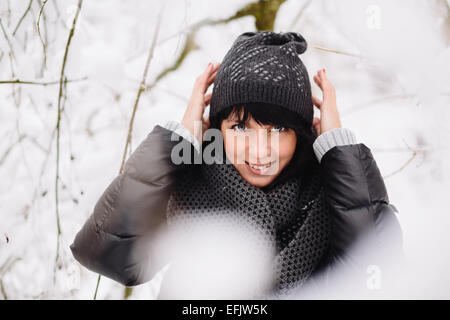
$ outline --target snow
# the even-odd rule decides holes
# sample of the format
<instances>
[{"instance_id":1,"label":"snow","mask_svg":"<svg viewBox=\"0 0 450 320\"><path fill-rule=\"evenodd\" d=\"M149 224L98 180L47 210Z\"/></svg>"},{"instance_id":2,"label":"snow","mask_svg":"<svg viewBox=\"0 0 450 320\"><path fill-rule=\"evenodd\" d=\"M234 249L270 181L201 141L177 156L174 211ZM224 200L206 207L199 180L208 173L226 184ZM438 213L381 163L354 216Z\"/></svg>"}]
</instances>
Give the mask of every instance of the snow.
<instances>
[{"instance_id":1,"label":"snow","mask_svg":"<svg viewBox=\"0 0 450 320\"><path fill-rule=\"evenodd\" d=\"M61 123L59 209L62 231L57 272L53 282L57 239L55 205L56 144L51 135L56 125L58 86L0 84L0 219L0 279L8 299L93 299L98 275L83 267L72 257L69 246L104 190L118 173L132 109L154 33L160 6L166 3L156 49L150 65L147 83L151 83L160 72L175 62L184 45L186 27L206 18L217 19L230 16L250 1L174 1L132 1L105 0L84 2L69 52L65 75L69 80ZM450 277L447 270L450 262L450 220L448 196L450 188L449 143L450 97L448 1L414 1L351 0L340 1L311 1L298 22L294 20L303 3L288 0L281 6L275 25L275 31L298 31L308 40L308 49L301 57L312 77L319 68L325 68L337 91L337 101L344 126L353 130L359 142L365 143L372 151L383 176L387 176L402 167L414 155L408 147L418 151L413 160L401 171L385 179L391 202L397 207L404 235L404 246L410 268L402 274L403 285L388 293L386 297L423 298L450 298ZM1 32L0 49L4 54L0 62L0 80L59 81L65 46L76 9L77 0L60 2L49 1L46 6L47 29L40 21L41 33L48 32L47 65L42 76L43 50L35 26L40 8L35 1L14 37L12 33L29 2L10 0L11 14L9 18L7 1L0 4L0 16L14 52L14 61L10 62L10 46ZM220 61L238 34L254 29L254 17L245 17L227 24L200 28L195 38L199 48L189 54L178 70L167 75L153 90L142 95L134 124L132 148L136 147L155 126L171 119L181 120L195 80L209 61ZM97 299L122 299L124 289L120 285L102 276ZM134 289L131 299L155 299L164 269L153 280ZM355 57L318 50L317 45L361 56ZM319 89L313 82L313 94L320 96Z\"/></svg>"}]
</instances>

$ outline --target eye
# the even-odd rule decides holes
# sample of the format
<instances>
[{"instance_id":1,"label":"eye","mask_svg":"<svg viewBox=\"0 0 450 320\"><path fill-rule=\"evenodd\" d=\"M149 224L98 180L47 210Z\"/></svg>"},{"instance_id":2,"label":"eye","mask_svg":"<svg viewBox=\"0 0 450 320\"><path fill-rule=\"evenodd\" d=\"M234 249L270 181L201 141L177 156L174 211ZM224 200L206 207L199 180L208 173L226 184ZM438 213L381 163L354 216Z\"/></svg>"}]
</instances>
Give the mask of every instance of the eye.
<instances>
[{"instance_id":1,"label":"eye","mask_svg":"<svg viewBox=\"0 0 450 320\"><path fill-rule=\"evenodd\" d=\"M236 131L241 132L245 131L245 127L246 128L244 123L238 123L240 124L236 124L231 127L233 129Z\"/></svg>"},{"instance_id":2,"label":"eye","mask_svg":"<svg viewBox=\"0 0 450 320\"><path fill-rule=\"evenodd\" d=\"M281 126L277 126L272 129L272 130L276 132L281 132L286 131L286 128Z\"/></svg>"}]
</instances>

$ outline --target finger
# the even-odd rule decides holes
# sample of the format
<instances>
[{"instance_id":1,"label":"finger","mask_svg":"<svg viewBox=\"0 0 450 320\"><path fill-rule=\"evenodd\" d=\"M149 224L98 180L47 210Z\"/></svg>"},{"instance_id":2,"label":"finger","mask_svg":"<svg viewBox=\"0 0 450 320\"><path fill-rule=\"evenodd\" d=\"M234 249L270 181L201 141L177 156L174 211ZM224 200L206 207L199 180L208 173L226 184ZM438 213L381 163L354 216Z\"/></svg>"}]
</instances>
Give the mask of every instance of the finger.
<instances>
[{"instance_id":1,"label":"finger","mask_svg":"<svg viewBox=\"0 0 450 320\"><path fill-rule=\"evenodd\" d=\"M316 126L319 122L320 124L320 119L318 117L314 117L313 120L313 124L312 122L313 126Z\"/></svg>"},{"instance_id":2,"label":"finger","mask_svg":"<svg viewBox=\"0 0 450 320\"><path fill-rule=\"evenodd\" d=\"M219 67L221 64L221 62L217 62L213 64L213 71L217 71Z\"/></svg>"},{"instance_id":3,"label":"finger","mask_svg":"<svg viewBox=\"0 0 450 320\"><path fill-rule=\"evenodd\" d=\"M321 134L320 127L320 119L318 117L314 117L313 122L313 126L318 136L319 135Z\"/></svg>"},{"instance_id":4,"label":"finger","mask_svg":"<svg viewBox=\"0 0 450 320\"><path fill-rule=\"evenodd\" d=\"M211 71L213 67L213 64L211 63L210 62L204 71L201 75L197 77L194 88L195 90L201 92L203 95L207 88L207 81Z\"/></svg>"},{"instance_id":5,"label":"finger","mask_svg":"<svg viewBox=\"0 0 450 320\"><path fill-rule=\"evenodd\" d=\"M318 75L314 75L313 80L314 78L314 81L319 87L323 92L322 82Z\"/></svg>"},{"instance_id":6,"label":"finger","mask_svg":"<svg viewBox=\"0 0 450 320\"><path fill-rule=\"evenodd\" d=\"M336 100L336 96L335 89L331 82L328 79L324 69L322 69L321 71L320 69L320 74L323 91L323 100L324 102L329 101L334 101Z\"/></svg>"},{"instance_id":7,"label":"finger","mask_svg":"<svg viewBox=\"0 0 450 320\"><path fill-rule=\"evenodd\" d=\"M207 87L208 87L213 83L215 78L217 74L217 71L216 71L210 75L207 81Z\"/></svg>"},{"instance_id":8,"label":"finger","mask_svg":"<svg viewBox=\"0 0 450 320\"><path fill-rule=\"evenodd\" d=\"M209 115L208 115L204 117L204 122L207 128L209 128L210 124L210 122Z\"/></svg>"},{"instance_id":9,"label":"finger","mask_svg":"<svg viewBox=\"0 0 450 320\"><path fill-rule=\"evenodd\" d=\"M322 79L326 80L327 78L326 71L325 73L325 68L324 68L320 70L320 75Z\"/></svg>"},{"instance_id":10,"label":"finger","mask_svg":"<svg viewBox=\"0 0 450 320\"><path fill-rule=\"evenodd\" d=\"M212 74L216 73L217 72L220 65L220 63L213 63L211 67L208 74L208 78L210 78Z\"/></svg>"},{"instance_id":11,"label":"finger","mask_svg":"<svg viewBox=\"0 0 450 320\"><path fill-rule=\"evenodd\" d=\"M320 124L321 123L317 124L314 126L314 130L316 131L317 136L320 136L321 132Z\"/></svg>"},{"instance_id":12,"label":"finger","mask_svg":"<svg viewBox=\"0 0 450 320\"><path fill-rule=\"evenodd\" d=\"M202 141L206 132L210 126L209 116L207 116L203 118L202 129L203 134L202 135Z\"/></svg>"},{"instance_id":13,"label":"finger","mask_svg":"<svg viewBox=\"0 0 450 320\"><path fill-rule=\"evenodd\" d=\"M322 85L322 88L324 92L324 96L328 90L329 92L329 88L331 87L331 84L328 79L326 75L325 74L325 69L321 69L320 71L319 69L319 78ZM325 97L324 98L325 100Z\"/></svg>"},{"instance_id":14,"label":"finger","mask_svg":"<svg viewBox=\"0 0 450 320\"><path fill-rule=\"evenodd\" d=\"M209 63L202 74L202 76L206 79L208 78L211 73L212 73L214 68L214 64L210 62Z\"/></svg>"},{"instance_id":15,"label":"finger","mask_svg":"<svg viewBox=\"0 0 450 320\"><path fill-rule=\"evenodd\" d=\"M318 70L318 74L317 72L318 77L322 80L324 79L324 69L322 69Z\"/></svg>"},{"instance_id":16,"label":"finger","mask_svg":"<svg viewBox=\"0 0 450 320\"><path fill-rule=\"evenodd\" d=\"M208 82L207 85L208 87L213 83L215 78L217 74L218 69L221 64L222 63L218 62L214 64L210 74L208 78Z\"/></svg>"},{"instance_id":17,"label":"finger","mask_svg":"<svg viewBox=\"0 0 450 320\"><path fill-rule=\"evenodd\" d=\"M209 105L211 101L212 93L207 93L204 98L205 104L205 106Z\"/></svg>"},{"instance_id":18,"label":"finger","mask_svg":"<svg viewBox=\"0 0 450 320\"><path fill-rule=\"evenodd\" d=\"M319 69L318 74L319 80L321 81L322 85L325 90L329 88L327 87L332 87L332 85L327 76L326 73L326 72L324 68L320 70Z\"/></svg>"},{"instance_id":19,"label":"finger","mask_svg":"<svg viewBox=\"0 0 450 320\"><path fill-rule=\"evenodd\" d=\"M189 104L192 105L199 105L203 103L204 103L204 97L205 93L207 90L207 78L210 71L212 67L212 64L209 64L204 72L196 78L191 96L191 98Z\"/></svg>"},{"instance_id":20,"label":"finger","mask_svg":"<svg viewBox=\"0 0 450 320\"><path fill-rule=\"evenodd\" d=\"M323 101L316 97L317 96L312 95L312 99L315 106L320 109L323 103Z\"/></svg>"}]
</instances>

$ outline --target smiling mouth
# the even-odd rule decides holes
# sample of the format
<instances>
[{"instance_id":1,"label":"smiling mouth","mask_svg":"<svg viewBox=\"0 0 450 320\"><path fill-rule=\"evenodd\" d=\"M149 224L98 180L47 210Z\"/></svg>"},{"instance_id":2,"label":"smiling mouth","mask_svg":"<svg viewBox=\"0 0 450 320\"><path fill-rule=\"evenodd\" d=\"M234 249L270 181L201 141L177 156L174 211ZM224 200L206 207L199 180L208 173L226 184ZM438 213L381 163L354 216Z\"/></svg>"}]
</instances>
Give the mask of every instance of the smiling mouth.
<instances>
[{"instance_id":1,"label":"smiling mouth","mask_svg":"<svg viewBox=\"0 0 450 320\"><path fill-rule=\"evenodd\" d=\"M275 161L270 162L262 164L260 163L257 164L255 163L250 164L249 162L245 161L245 163L247 166L247 167L253 174L260 175L268 174L269 171L272 166L275 162Z\"/></svg>"},{"instance_id":2,"label":"smiling mouth","mask_svg":"<svg viewBox=\"0 0 450 320\"><path fill-rule=\"evenodd\" d=\"M262 170L270 167L273 163L274 162L270 162L266 164L250 164L249 162L245 161L246 164L250 167L257 170Z\"/></svg>"}]
</instances>

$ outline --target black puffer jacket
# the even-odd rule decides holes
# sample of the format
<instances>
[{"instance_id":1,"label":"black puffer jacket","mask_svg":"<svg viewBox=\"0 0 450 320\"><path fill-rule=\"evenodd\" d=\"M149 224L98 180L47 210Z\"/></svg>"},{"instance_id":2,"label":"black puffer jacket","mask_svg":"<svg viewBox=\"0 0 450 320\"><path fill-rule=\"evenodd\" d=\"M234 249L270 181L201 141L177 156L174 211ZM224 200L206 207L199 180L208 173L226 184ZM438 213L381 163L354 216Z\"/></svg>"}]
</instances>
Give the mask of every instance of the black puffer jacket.
<instances>
[{"instance_id":1,"label":"black puffer jacket","mask_svg":"<svg viewBox=\"0 0 450 320\"><path fill-rule=\"evenodd\" d=\"M171 162L171 150L178 142L171 139L173 132L157 124L152 131L133 153L125 166L124 172L114 179L98 201L92 214L78 233L70 248L74 256L82 265L91 270L128 286L134 286L149 280L169 262L153 258L157 249L156 235L166 224L166 210L169 197L175 186L175 173L180 170L189 170L189 164L176 165ZM344 265L350 268L358 264L359 255L352 253L351 249L358 239L367 234L372 234L379 249L389 247L394 254L402 255L402 238L401 231L396 215L397 210L389 201L387 192L379 170L369 148L361 143L357 144L335 146L326 152L321 159L320 166L324 184L326 200L332 209L333 228L331 236L331 247L316 271L317 275L331 274L336 267ZM180 137L183 143L191 144L185 138ZM154 245L147 246L155 239ZM379 264L372 259L371 263Z\"/></svg>"}]
</instances>

